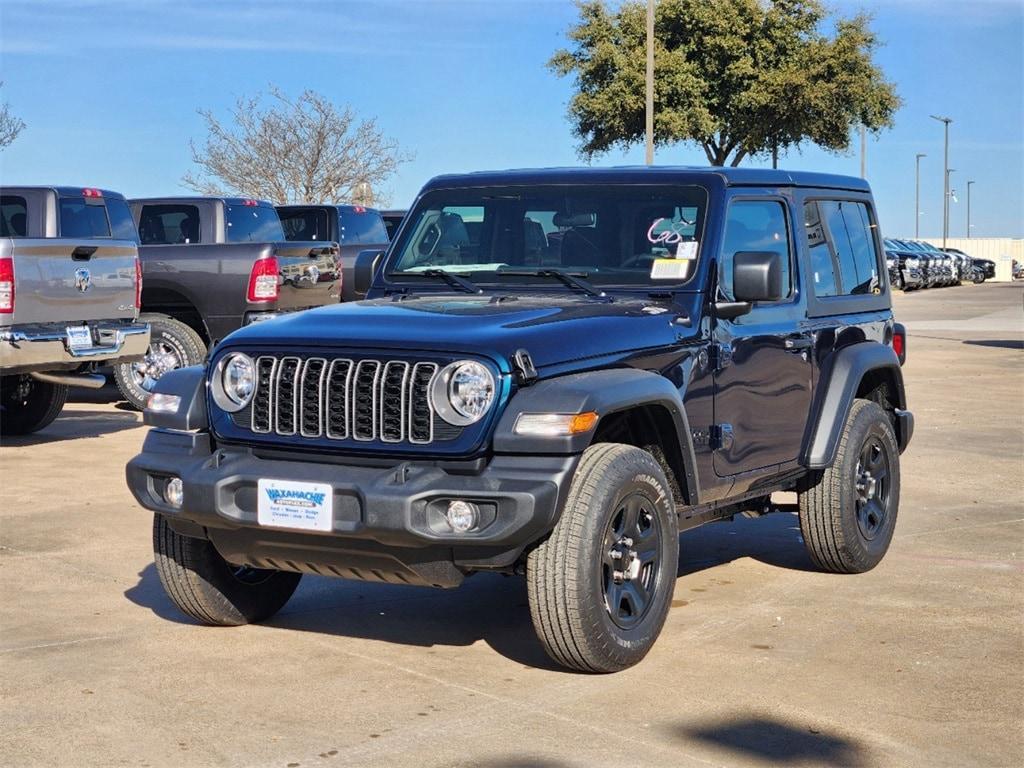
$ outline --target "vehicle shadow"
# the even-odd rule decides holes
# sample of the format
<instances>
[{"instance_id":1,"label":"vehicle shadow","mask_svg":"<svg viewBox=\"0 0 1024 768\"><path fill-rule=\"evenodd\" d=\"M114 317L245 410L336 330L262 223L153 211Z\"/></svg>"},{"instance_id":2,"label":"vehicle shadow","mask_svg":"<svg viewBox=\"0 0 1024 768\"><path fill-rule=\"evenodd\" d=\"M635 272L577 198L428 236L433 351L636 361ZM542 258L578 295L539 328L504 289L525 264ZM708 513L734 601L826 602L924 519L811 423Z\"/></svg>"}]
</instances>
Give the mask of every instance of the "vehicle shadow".
<instances>
[{"instance_id":1,"label":"vehicle shadow","mask_svg":"<svg viewBox=\"0 0 1024 768\"><path fill-rule=\"evenodd\" d=\"M306 575L292 599L279 614L265 624L273 627L429 648L435 646L469 646L481 640L502 656L526 666L566 673L549 659L533 631L524 578L482 573L469 577L458 589L447 590L336 579ZM790 514L777 514L758 519L715 524L682 534L678 574L683 577L745 556L773 565L802 570L814 569L804 550L796 518ZM149 564L139 575L139 582L124 593L129 600L172 622L196 624L175 608L164 593L154 566Z\"/></svg>"},{"instance_id":2,"label":"vehicle shadow","mask_svg":"<svg viewBox=\"0 0 1024 768\"><path fill-rule=\"evenodd\" d=\"M753 519L736 516L734 520L713 523L682 533L680 540L680 577L742 558L748 557L766 564L791 570L818 572L806 550L795 513L780 512Z\"/></svg>"},{"instance_id":3,"label":"vehicle shadow","mask_svg":"<svg viewBox=\"0 0 1024 768\"><path fill-rule=\"evenodd\" d=\"M729 751L738 756L756 759L772 765L794 765L798 764L828 766L836 768L859 768L870 763L869 754L862 744L844 737L813 729L801 729L771 718L754 715L744 715L697 725L680 725L672 730L673 735L687 742L698 741Z\"/></svg>"},{"instance_id":4,"label":"vehicle shadow","mask_svg":"<svg viewBox=\"0 0 1024 768\"><path fill-rule=\"evenodd\" d=\"M1020 350L1024 350L1024 340L965 340L961 343L967 345L989 347L1011 349Z\"/></svg>"},{"instance_id":5,"label":"vehicle shadow","mask_svg":"<svg viewBox=\"0 0 1024 768\"><path fill-rule=\"evenodd\" d=\"M31 446L59 441L67 441L86 438L91 438L135 428L142 425L141 413L104 410L87 410L66 408L54 422L38 432L20 436L4 436L0 442L0 449Z\"/></svg>"}]
</instances>

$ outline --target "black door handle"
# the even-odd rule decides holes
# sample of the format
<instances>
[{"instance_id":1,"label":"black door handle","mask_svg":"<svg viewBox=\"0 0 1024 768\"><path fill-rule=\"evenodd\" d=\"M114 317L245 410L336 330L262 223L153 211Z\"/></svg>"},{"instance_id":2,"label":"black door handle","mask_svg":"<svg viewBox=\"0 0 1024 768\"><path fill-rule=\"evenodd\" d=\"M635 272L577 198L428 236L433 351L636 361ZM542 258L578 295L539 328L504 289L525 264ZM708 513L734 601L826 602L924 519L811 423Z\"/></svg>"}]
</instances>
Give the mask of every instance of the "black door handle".
<instances>
[{"instance_id":1,"label":"black door handle","mask_svg":"<svg viewBox=\"0 0 1024 768\"><path fill-rule=\"evenodd\" d=\"M96 246L77 246L72 252L72 259L78 261L86 261L90 259L92 255L96 252L97 248Z\"/></svg>"},{"instance_id":2,"label":"black door handle","mask_svg":"<svg viewBox=\"0 0 1024 768\"><path fill-rule=\"evenodd\" d=\"M810 349L813 345L813 339L807 336L792 336L786 338L784 342L785 349L789 351L804 351Z\"/></svg>"}]
</instances>

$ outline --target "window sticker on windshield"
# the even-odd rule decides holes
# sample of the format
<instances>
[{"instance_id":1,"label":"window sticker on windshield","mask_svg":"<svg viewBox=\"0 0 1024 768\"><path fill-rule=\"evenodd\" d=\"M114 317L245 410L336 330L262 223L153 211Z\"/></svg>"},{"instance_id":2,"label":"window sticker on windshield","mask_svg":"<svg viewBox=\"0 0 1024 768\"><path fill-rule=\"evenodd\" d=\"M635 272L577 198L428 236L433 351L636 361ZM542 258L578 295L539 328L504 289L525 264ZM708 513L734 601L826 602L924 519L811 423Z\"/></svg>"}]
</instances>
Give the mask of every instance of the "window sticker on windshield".
<instances>
[{"instance_id":1,"label":"window sticker on windshield","mask_svg":"<svg viewBox=\"0 0 1024 768\"><path fill-rule=\"evenodd\" d=\"M679 242L676 248L675 257L676 259L687 260L694 260L697 256L698 243L694 241L686 241L682 242Z\"/></svg>"},{"instance_id":2,"label":"window sticker on windshield","mask_svg":"<svg viewBox=\"0 0 1024 768\"><path fill-rule=\"evenodd\" d=\"M653 261L650 275L651 279L666 280L684 280L688 278L691 266L694 262L692 260L672 258L673 259L656 259Z\"/></svg>"}]
</instances>

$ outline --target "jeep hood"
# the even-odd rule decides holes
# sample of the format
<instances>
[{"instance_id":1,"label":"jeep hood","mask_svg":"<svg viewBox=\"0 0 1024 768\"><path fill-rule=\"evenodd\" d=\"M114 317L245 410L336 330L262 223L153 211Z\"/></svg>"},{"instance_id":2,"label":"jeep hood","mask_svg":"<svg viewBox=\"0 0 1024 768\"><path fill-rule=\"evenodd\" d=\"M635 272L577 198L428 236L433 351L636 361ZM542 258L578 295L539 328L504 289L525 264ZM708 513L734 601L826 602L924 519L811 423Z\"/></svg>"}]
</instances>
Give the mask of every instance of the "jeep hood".
<instances>
[{"instance_id":1,"label":"jeep hood","mask_svg":"<svg viewBox=\"0 0 1024 768\"><path fill-rule=\"evenodd\" d=\"M694 334L700 294L676 295L676 305L641 297L618 297L612 302L561 293L525 296L421 295L399 299L386 298L321 307L249 326L229 335L223 346L248 348L288 346L378 350L424 351L488 356L506 370L513 354L520 349L528 350L537 368L579 360L675 344L684 336Z\"/></svg>"}]
</instances>

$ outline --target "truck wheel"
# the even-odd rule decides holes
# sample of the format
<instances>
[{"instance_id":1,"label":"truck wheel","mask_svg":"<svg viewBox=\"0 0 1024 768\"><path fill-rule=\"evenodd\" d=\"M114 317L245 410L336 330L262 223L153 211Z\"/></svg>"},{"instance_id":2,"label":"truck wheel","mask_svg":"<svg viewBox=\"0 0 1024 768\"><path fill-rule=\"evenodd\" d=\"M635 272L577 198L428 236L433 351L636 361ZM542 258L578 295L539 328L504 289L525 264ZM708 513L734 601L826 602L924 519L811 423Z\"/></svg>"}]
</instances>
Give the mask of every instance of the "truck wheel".
<instances>
[{"instance_id":1,"label":"truck wheel","mask_svg":"<svg viewBox=\"0 0 1024 768\"><path fill-rule=\"evenodd\" d=\"M890 545L896 522L900 489L899 451L891 421L884 410L873 401L858 399L854 403L846 422L833 466L815 475L813 485L799 494L799 514L801 531L812 560L822 570L839 573L862 573L874 568L882 559Z\"/></svg>"},{"instance_id":2,"label":"truck wheel","mask_svg":"<svg viewBox=\"0 0 1024 768\"><path fill-rule=\"evenodd\" d=\"M660 465L647 451L621 444L598 444L585 451L574 477L564 511L549 538L530 553L527 562L528 598L534 627L549 656L563 666L586 672L616 672L638 663L652 647L664 624L675 586L678 564L678 526L672 492Z\"/></svg>"},{"instance_id":3,"label":"truck wheel","mask_svg":"<svg viewBox=\"0 0 1024 768\"><path fill-rule=\"evenodd\" d=\"M52 423L62 410L68 395L68 387L37 380L27 375L13 375L0 378L0 403L2 410L0 417L0 435L22 435L32 433L42 429Z\"/></svg>"},{"instance_id":4,"label":"truck wheel","mask_svg":"<svg viewBox=\"0 0 1024 768\"><path fill-rule=\"evenodd\" d=\"M139 410L145 409L149 395L158 379L168 371L201 363L206 355L206 346L201 337L189 326L173 318L160 314L141 314L139 320L151 324L151 341L145 357L138 361L118 364L113 367L114 378L121 394L129 404Z\"/></svg>"},{"instance_id":5,"label":"truck wheel","mask_svg":"<svg viewBox=\"0 0 1024 768\"><path fill-rule=\"evenodd\" d=\"M156 568L165 592L182 612L204 624L222 626L236 626L268 619L281 609L294 592L301 578L299 573L257 569L228 563L217 551L211 542L182 535L174 531L162 515L156 514L154 518L153 539Z\"/></svg>"}]
</instances>

